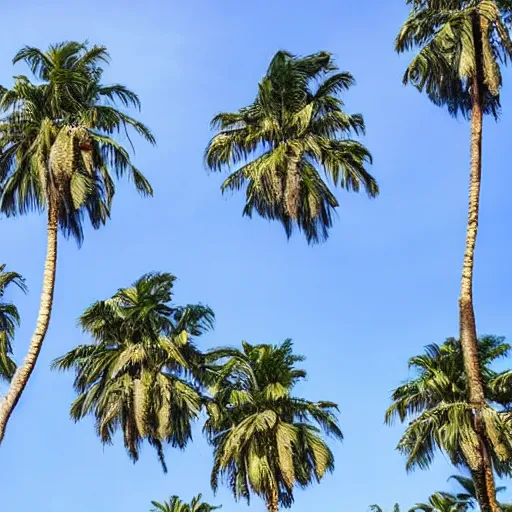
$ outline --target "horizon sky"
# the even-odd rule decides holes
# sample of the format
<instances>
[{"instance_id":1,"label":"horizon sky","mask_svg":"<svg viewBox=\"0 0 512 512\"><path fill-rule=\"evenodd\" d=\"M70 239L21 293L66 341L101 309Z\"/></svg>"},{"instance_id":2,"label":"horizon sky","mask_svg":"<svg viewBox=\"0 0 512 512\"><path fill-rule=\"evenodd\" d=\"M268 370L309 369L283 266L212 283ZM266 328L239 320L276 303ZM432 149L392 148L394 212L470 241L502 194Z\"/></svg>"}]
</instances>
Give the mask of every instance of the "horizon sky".
<instances>
[{"instance_id":1,"label":"horizon sky","mask_svg":"<svg viewBox=\"0 0 512 512\"><path fill-rule=\"evenodd\" d=\"M175 493L187 501L200 492L208 503L223 505L223 512L248 511L245 501L236 503L225 486L214 496L210 488L211 451L196 424L194 440L183 453L167 447L168 474L163 474L155 452L146 444L136 465L129 460L119 435L114 445L102 447L90 418L75 425L69 418L73 375L49 371L51 361L86 340L75 321L91 302L109 297L148 271L167 271L177 276L174 299L179 304L203 302L216 312L216 330L198 339L199 347L280 342L292 337L296 352L306 356L307 381L296 387L297 396L339 403L343 443L330 442L336 457L336 472L304 491L297 490L293 512L306 512L320 506L339 511L365 512L373 502L388 510L398 501L404 510L439 490L456 490L446 479L456 472L439 453L430 471L405 472L405 460L395 449L403 426L386 427L383 422L391 391L409 376L407 360L429 344L458 334L457 302L464 244L469 158L469 123L454 119L401 80L409 57L394 53L394 39L408 12L405 1L320 0L313 5L302 2L171 1L70 3L59 0L11 2L2 14L5 30L0 33L0 84L9 86L14 75L30 73L23 64L12 66L12 57L24 45L41 47L68 39L106 45L112 57L103 81L122 83L139 94L143 110L136 116L150 127L158 140L156 149L135 136L135 163L155 187L154 199L140 198L126 180L119 182L110 222L98 232L86 227L83 247L61 238L52 322L35 371L10 422L0 452L3 509L52 512L149 512L152 500L163 501ZM357 83L343 98L348 112L364 114L368 134L361 139L375 157L371 170L382 190L377 200L337 189L338 215L327 242L310 248L298 232L288 242L280 224L242 217L244 193L221 195L220 186L226 174L205 172L203 152L212 134L208 122L219 111L234 111L252 101L272 56L281 48L302 56L322 50L332 52L340 69L352 72ZM475 265L475 305L479 334L512 335L509 263L512 259L509 142L512 125L511 70L505 70L501 121L485 120L481 217ZM23 320L14 344L16 360L22 362L35 323L41 286L46 237L44 215L33 214L15 219L0 219L1 262L25 276L30 293L8 292L19 308ZM264 501L254 496L250 510L265 511ZM511 487L501 498L512 499Z\"/></svg>"}]
</instances>

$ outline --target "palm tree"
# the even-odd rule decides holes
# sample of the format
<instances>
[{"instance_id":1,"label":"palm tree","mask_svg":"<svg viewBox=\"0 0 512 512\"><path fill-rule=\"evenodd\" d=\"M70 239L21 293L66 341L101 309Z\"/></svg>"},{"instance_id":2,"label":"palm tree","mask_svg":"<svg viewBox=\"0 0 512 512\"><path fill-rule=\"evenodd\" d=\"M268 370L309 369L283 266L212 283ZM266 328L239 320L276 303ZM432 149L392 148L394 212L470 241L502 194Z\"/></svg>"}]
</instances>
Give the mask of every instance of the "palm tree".
<instances>
[{"instance_id":1,"label":"palm tree","mask_svg":"<svg viewBox=\"0 0 512 512\"><path fill-rule=\"evenodd\" d=\"M293 490L295 486L306 487L314 480L320 481L325 474L334 469L334 456L320 434L321 430L341 440L342 436L334 413L337 409L336 404L329 402L313 402L292 396L293 386L306 377L306 372L294 366L304 358L293 354L291 341L287 340L281 345L253 345L243 342L243 350L235 357L231 357L217 374L217 380L211 389L214 399L208 406L209 416L205 425L205 431L214 447L214 464L211 477L212 489L217 490L219 479L224 478L230 487L236 499L243 498L249 500L251 491L264 499L270 512L276 512L281 504L288 508L293 501Z\"/></svg>"},{"instance_id":2,"label":"palm tree","mask_svg":"<svg viewBox=\"0 0 512 512\"><path fill-rule=\"evenodd\" d=\"M152 500L152 504L155 508L151 512L209 512L221 508L221 506L214 506L202 501L202 495L200 494L193 498L190 504L184 502L176 495L172 496L168 502L160 503Z\"/></svg>"},{"instance_id":3,"label":"palm tree","mask_svg":"<svg viewBox=\"0 0 512 512\"><path fill-rule=\"evenodd\" d=\"M376 504L372 504L374 505L370 505L369 510L372 512L384 512L383 508ZM400 512L400 505L397 503L395 503L393 507L393 512Z\"/></svg>"},{"instance_id":4,"label":"palm tree","mask_svg":"<svg viewBox=\"0 0 512 512\"><path fill-rule=\"evenodd\" d=\"M484 429L483 411L485 407L484 387L480 377L476 326L473 302L473 276L474 254L478 225L481 176L483 116L487 114L497 117L499 106L499 95L502 83L500 66L512 56L512 42L509 32L511 8L510 2L503 0L407 0L411 11L396 40L396 51L402 52L419 47L419 52L413 59L404 76L404 83L412 83L421 91L425 91L430 99L437 105L446 106L453 116L461 115L471 119L470 150L471 154L468 216L459 305L460 323L460 335L464 356L465 370L468 376L469 403L475 410L475 428L479 444L478 464L487 474L486 496L479 496L479 502L483 509L498 510Z\"/></svg>"},{"instance_id":5,"label":"palm tree","mask_svg":"<svg viewBox=\"0 0 512 512\"><path fill-rule=\"evenodd\" d=\"M470 500L466 500L457 496L455 496L449 493L441 492L436 492L428 498L427 503L416 503L410 510L410 512L414 512L418 511L425 512L465 512L472 507Z\"/></svg>"},{"instance_id":6,"label":"palm tree","mask_svg":"<svg viewBox=\"0 0 512 512\"><path fill-rule=\"evenodd\" d=\"M167 273L151 273L141 277L129 288L122 288L110 299L94 303L84 312L79 321L84 331L93 338L94 343L78 346L54 362L54 367L63 370L75 369L74 387L79 396L71 406L71 416L76 422L91 414L96 419L96 433L103 443L111 444L117 429L122 431L126 448L133 461L138 460L140 444L145 440L156 449L165 472L166 470L162 443L183 449L192 436L192 423L198 416L203 405L202 382L207 359L195 346L194 339L213 327L214 314L208 307L200 305L175 306L170 304L175 277Z\"/></svg>"},{"instance_id":7,"label":"palm tree","mask_svg":"<svg viewBox=\"0 0 512 512\"><path fill-rule=\"evenodd\" d=\"M139 98L122 85L102 85L102 64L110 58L105 48L72 42L51 46L47 52L27 46L16 55L14 62L22 60L28 63L38 82L36 86L23 76L16 77L13 88L4 92L0 99L0 109L5 115L0 121L0 211L9 216L22 215L34 210L47 212L47 248L40 305L36 326L24 361L14 377L7 395L0 410L0 443L4 436L7 423L33 371L49 325L52 308L57 258L57 233L60 227L63 234L82 242L84 215L88 216L92 226L98 229L108 219L115 190L112 172L118 177L129 174L139 192L146 195L153 194L150 185L140 172L133 166L128 153L113 137L115 133L132 128L150 142L154 144L154 138L147 127L116 108L116 100L124 106L140 107Z\"/></svg>"},{"instance_id":8,"label":"palm tree","mask_svg":"<svg viewBox=\"0 0 512 512\"><path fill-rule=\"evenodd\" d=\"M12 343L16 327L19 326L20 318L17 308L14 304L10 303L0 302L0 380L4 380L8 382L12 379L16 370L16 365L12 358ZM14 284L18 286L22 291L26 292L26 287L25 282L21 275L15 272L9 272L5 271L6 264L0 265L0 300L2 299L9 285Z\"/></svg>"},{"instance_id":9,"label":"palm tree","mask_svg":"<svg viewBox=\"0 0 512 512\"><path fill-rule=\"evenodd\" d=\"M215 170L237 166L236 170L223 182L222 191L237 190L247 184L244 215L252 216L254 210L262 217L281 222L289 237L294 227L304 232L309 244L326 239L338 201L321 176L320 168L334 184L350 191L365 190L370 197L375 197L379 191L377 184L366 168L372 159L369 151L359 142L350 138L354 134L359 135L366 131L362 114L347 114L343 109L344 104L338 97L339 93L349 89L355 81L349 72L338 72L330 53L322 52L300 58L284 51L278 51L272 60L265 76L260 83L257 97L252 104L233 113L220 113L213 118L211 126L219 131L210 142L206 150L206 163L208 168Z\"/></svg>"},{"instance_id":10,"label":"palm tree","mask_svg":"<svg viewBox=\"0 0 512 512\"><path fill-rule=\"evenodd\" d=\"M408 365L415 371L415 376L394 390L392 397L393 402L386 412L385 420L389 424L397 417L401 422L410 421L398 445L398 449L407 456L407 469L428 468L432 462L437 448L447 454L452 463L469 469L480 499L488 483L487 476L479 462L479 442L475 425L476 412L468 401L468 378L464 371L463 350L460 341L450 338L441 346L434 344L427 346L424 354L411 358ZM491 468L501 475L510 473L512 460L512 429L509 410L512 403L510 388L506 390L497 389L496 383L503 376L490 367L492 362L509 354L511 348L501 337L486 336L479 339L478 356L481 363L480 372L486 399L486 405L482 412Z\"/></svg>"}]
</instances>

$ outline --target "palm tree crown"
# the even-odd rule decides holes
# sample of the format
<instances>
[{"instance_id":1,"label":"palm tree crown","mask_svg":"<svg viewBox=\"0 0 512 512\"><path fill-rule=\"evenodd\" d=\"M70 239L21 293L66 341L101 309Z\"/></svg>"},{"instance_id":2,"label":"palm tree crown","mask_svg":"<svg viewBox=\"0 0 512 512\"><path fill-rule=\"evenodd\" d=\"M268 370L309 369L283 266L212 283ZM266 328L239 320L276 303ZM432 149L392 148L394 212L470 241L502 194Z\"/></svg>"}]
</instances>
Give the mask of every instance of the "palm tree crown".
<instances>
[{"instance_id":1,"label":"palm tree crown","mask_svg":"<svg viewBox=\"0 0 512 512\"><path fill-rule=\"evenodd\" d=\"M71 407L71 416L78 421L90 413L95 417L97 433L103 443L111 443L115 432L120 428L123 433L125 446L134 462L138 459L140 443L145 439L156 449L165 471L163 443L169 443L175 447L184 448L191 437L191 427L202 407L201 383L205 359L194 343L194 339L212 327L214 314L208 307L200 305L174 306L170 304L175 277L166 273L153 273L142 276L129 288L122 288L110 299L94 303L81 316L80 323L84 331L93 337L94 344L78 346L56 361L53 366L63 370L74 369L76 374L74 386L79 395Z\"/></svg>"},{"instance_id":2,"label":"palm tree crown","mask_svg":"<svg viewBox=\"0 0 512 512\"><path fill-rule=\"evenodd\" d=\"M151 512L210 512L222 508L219 506L214 506L202 501L202 495L199 494L193 498L190 504L182 501L179 497L175 495L170 498L170 500L163 503L153 501L152 504L155 508Z\"/></svg>"},{"instance_id":3,"label":"palm tree crown","mask_svg":"<svg viewBox=\"0 0 512 512\"><path fill-rule=\"evenodd\" d=\"M10 381L12 378L16 369L16 365L12 358L12 343L16 327L19 325L20 321L18 310L14 304L1 301L10 284L16 284L22 291L26 292L26 286L24 280L21 275L15 272L9 272L5 271L6 264L0 265L0 380Z\"/></svg>"},{"instance_id":4,"label":"palm tree crown","mask_svg":"<svg viewBox=\"0 0 512 512\"><path fill-rule=\"evenodd\" d=\"M211 390L215 400L208 405L209 415L205 429L214 447L214 466L212 472L212 488L217 489L219 478L225 477L235 497L249 499L251 491L266 500L269 511L275 512L280 504L290 506L293 500L293 490L296 485L305 487L315 479L319 481L326 473L334 469L334 456L320 434L320 428L338 439L343 439L334 413L337 409L336 404L329 402L313 402L292 396L293 386L307 375L304 370L295 368L295 364L304 358L292 354L292 342L287 340L280 346L243 344L243 350L238 356L230 358L218 374L218 380Z\"/></svg>"},{"instance_id":5,"label":"palm tree crown","mask_svg":"<svg viewBox=\"0 0 512 512\"><path fill-rule=\"evenodd\" d=\"M137 95L122 85L103 85L101 63L108 62L109 56L105 48L72 42L51 46L47 52L27 46L16 55L14 62L22 60L27 62L38 81L35 85L26 76L17 76L13 87L2 94L0 101L0 110L4 115L0 122L0 210L7 215L24 214L34 209L40 211L48 208L51 201L57 211L59 224L65 234L74 236L80 243L83 237L83 215L88 216L94 229L100 227L108 217L115 190L112 173L119 177L128 172L138 190L144 194L153 193L149 183L132 163L128 151L111 136L119 132L126 133L128 128L132 128L150 142L154 144L154 137L146 126L115 107L117 101L126 107L141 107Z\"/></svg>"},{"instance_id":6,"label":"palm tree crown","mask_svg":"<svg viewBox=\"0 0 512 512\"><path fill-rule=\"evenodd\" d=\"M512 55L512 41L509 34L511 6L509 2L500 0L406 0L412 9L396 40L396 51L403 52L416 48L420 48L405 72L404 83L412 83L421 91L425 91L428 96L436 105L447 106L450 113L467 116L471 111L473 104L471 93L474 86L473 80L475 73L479 74L480 97L485 112L497 115L499 107L499 94L502 83L501 64L506 63Z\"/></svg>"},{"instance_id":7,"label":"palm tree crown","mask_svg":"<svg viewBox=\"0 0 512 512\"><path fill-rule=\"evenodd\" d=\"M476 449L478 445L474 428L473 410L467 400L467 378L465 373L461 345L459 340L450 338L442 345L433 344L426 347L424 354L410 358L409 365L417 373L414 377L394 390L392 396L393 403L386 412L386 422L391 423L396 417L402 422L411 419L398 445L398 449L407 455L407 469L430 467L436 449L440 449L447 453L453 464L472 468ZM501 337L486 336L479 339L479 356L481 363L481 374L488 404L484 412L485 424L495 470L501 474L509 472L510 462L512 455L512 432L507 411L512 404L512 395L509 388L504 390L498 385L503 374L495 372L490 366L493 361L508 355L510 348Z\"/></svg>"},{"instance_id":8,"label":"palm tree crown","mask_svg":"<svg viewBox=\"0 0 512 512\"><path fill-rule=\"evenodd\" d=\"M343 111L343 103L338 97L339 93L350 88L355 83L349 72L338 72L330 53L322 52L301 58L280 50L272 60L265 76L259 85L259 91L254 103L234 113L221 113L214 117L211 125L220 132L213 137L206 151L206 162L209 169L218 170L245 162L225 180L221 190L237 190L247 185L244 214L251 216L254 210L264 218L281 221L289 237L294 226L303 231L308 241L314 243L325 239L332 224L332 215L339 203L321 176L320 167L334 184L346 189L357 191L364 188L370 197L376 197L379 189L373 177L367 172L367 165L372 162L370 153L360 142L350 139L351 135L364 133L365 127L361 114L350 115Z\"/></svg>"}]
</instances>

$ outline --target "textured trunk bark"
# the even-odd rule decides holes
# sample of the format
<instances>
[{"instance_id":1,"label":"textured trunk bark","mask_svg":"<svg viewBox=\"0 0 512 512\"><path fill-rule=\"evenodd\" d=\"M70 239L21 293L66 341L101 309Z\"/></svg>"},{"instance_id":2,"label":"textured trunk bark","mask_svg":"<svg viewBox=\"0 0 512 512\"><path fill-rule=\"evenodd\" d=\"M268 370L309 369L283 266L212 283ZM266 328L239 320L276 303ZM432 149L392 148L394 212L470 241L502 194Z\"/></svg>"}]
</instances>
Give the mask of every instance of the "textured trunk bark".
<instances>
[{"instance_id":1,"label":"textured trunk bark","mask_svg":"<svg viewBox=\"0 0 512 512\"><path fill-rule=\"evenodd\" d=\"M474 410L475 418L474 425L479 441L479 449L478 460L474 461L476 471L484 475L486 487L485 495L479 498L480 509L484 512L490 511L496 512L500 510L496 501L493 471L487 448L485 429L482 416L482 409L486 405L483 386L481 378L476 325L473 302L473 280L474 254L478 229L479 205L481 180L483 117L482 98L483 72L481 31L479 18L476 14L473 18L473 33L475 44L475 62L476 68L471 87L472 103L470 151L470 173L467 227L459 303L460 327L460 337L468 386L469 401Z\"/></svg>"},{"instance_id":2,"label":"textured trunk bark","mask_svg":"<svg viewBox=\"0 0 512 512\"><path fill-rule=\"evenodd\" d=\"M293 219L297 219L300 200L300 177L298 167L301 158L295 154L290 154L288 161L285 188L285 202L287 214Z\"/></svg>"},{"instance_id":3,"label":"textured trunk bark","mask_svg":"<svg viewBox=\"0 0 512 512\"><path fill-rule=\"evenodd\" d=\"M271 492L270 492L267 498L267 508L268 512L279 512L279 502L278 495L277 491L273 491Z\"/></svg>"},{"instance_id":4,"label":"textured trunk bark","mask_svg":"<svg viewBox=\"0 0 512 512\"><path fill-rule=\"evenodd\" d=\"M476 497L479 504L488 502L487 489L485 475L482 467L478 470L471 470L471 477L475 486L476 493ZM489 507L486 509L481 508L481 512L489 512L490 508Z\"/></svg>"},{"instance_id":5,"label":"textured trunk bark","mask_svg":"<svg viewBox=\"0 0 512 512\"><path fill-rule=\"evenodd\" d=\"M31 339L28 352L23 362L14 375L7 394L0 407L0 444L4 437L8 421L24 390L34 368L44 340L49 325L53 301L57 256L58 207L51 199L48 209L47 240L47 251L44 270L42 290L36 327Z\"/></svg>"}]
</instances>

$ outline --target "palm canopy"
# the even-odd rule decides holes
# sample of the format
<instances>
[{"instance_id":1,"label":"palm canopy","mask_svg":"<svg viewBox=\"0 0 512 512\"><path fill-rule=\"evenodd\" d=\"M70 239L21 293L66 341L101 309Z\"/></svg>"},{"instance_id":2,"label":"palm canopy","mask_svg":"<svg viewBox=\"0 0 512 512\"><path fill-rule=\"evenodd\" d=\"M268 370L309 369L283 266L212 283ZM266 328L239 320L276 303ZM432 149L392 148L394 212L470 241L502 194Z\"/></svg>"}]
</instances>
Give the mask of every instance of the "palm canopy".
<instances>
[{"instance_id":1,"label":"palm canopy","mask_svg":"<svg viewBox=\"0 0 512 512\"><path fill-rule=\"evenodd\" d=\"M315 478L318 482L326 473L334 468L334 456L320 434L321 430L341 440L342 436L335 414L338 405L330 402L313 402L291 395L295 384L306 378L306 372L294 365L304 359L293 354L291 341L287 340L279 346L265 344L253 345L244 342L242 351L236 356L229 359L217 375L217 382L211 388L214 400L208 407L209 416L204 429L214 447L214 465L211 479L212 487L217 490L219 479L224 477L236 498L242 497L249 500L251 491L265 499L270 510L276 510L278 502L286 506L291 506L294 486L307 487Z\"/></svg>"},{"instance_id":2,"label":"palm canopy","mask_svg":"<svg viewBox=\"0 0 512 512\"><path fill-rule=\"evenodd\" d=\"M154 501L152 503L153 507L152 512L210 512L222 508L219 506L214 506L202 501L202 495L200 494L194 497L190 503L185 503L176 495L172 496L169 501L162 503Z\"/></svg>"},{"instance_id":3,"label":"palm canopy","mask_svg":"<svg viewBox=\"0 0 512 512\"><path fill-rule=\"evenodd\" d=\"M167 273L151 273L141 277L129 288L121 288L112 298L92 304L79 319L84 332L93 337L94 343L77 347L55 361L54 367L62 370L75 369L74 387L79 395L71 407L71 417L77 421L90 414L96 419L96 432L103 443L112 443L115 432L120 428L129 454L134 461L138 460L140 444L145 440L155 447L165 471L163 443L168 443L175 447L184 448L192 435L192 423L199 415L203 402L201 387L206 358L195 346L194 339L210 329L213 325L214 315L210 308L200 305L175 306L170 304L175 277Z\"/></svg>"},{"instance_id":4,"label":"palm canopy","mask_svg":"<svg viewBox=\"0 0 512 512\"><path fill-rule=\"evenodd\" d=\"M377 504L374 504L369 507L370 512L384 512L384 509ZM395 503L393 507L393 512L400 512L400 505L397 503Z\"/></svg>"},{"instance_id":5,"label":"palm canopy","mask_svg":"<svg viewBox=\"0 0 512 512\"><path fill-rule=\"evenodd\" d=\"M7 303L2 301L9 285L14 284L18 286L22 291L26 291L25 281L20 274L10 271L5 271L6 265L2 264L0 267L0 380L10 381L13 376L16 369L16 365L12 358L12 343L14 336L16 327L19 326L20 318L17 307L11 303Z\"/></svg>"},{"instance_id":6,"label":"palm canopy","mask_svg":"<svg viewBox=\"0 0 512 512\"><path fill-rule=\"evenodd\" d=\"M376 182L366 169L372 160L369 150L350 136L364 133L365 127L362 114L348 114L343 110L344 104L338 97L339 93L348 90L355 82L348 72L339 72L328 52L322 52L304 57L297 57L285 51L278 51L272 60L265 76L260 83L257 97L252 104L233 113L220 113L212 119L212 127L219 131L210 142L206 150L206 165L213 170L235 166L236 170L223 182L222 191L238 190L247 185L244 215L251 216L255 210L263 218L280 221L289 237L295 227L304 232L308 242L313 243L326 239L338 201L321 175L321 169L333 183L347 190L358 191L363 188L370 197L375 197L379 190Z\"/></svg>"},{"instance_id":7,"label":"palm canopy","mask_svg":"<svg viewBox=\"0 0 512 512\"><path fill-rule=\"evenodd\" d=\"M108 62L109 56L105 48L72 42L52 46L47 52L28 47L21 50L13 61L25 60L38 80L34 83L24 76L17 76L11 89L5 90L0 98L0 110L3 114L0 123L0 211L9 216L48 209L51 203L58 212L58 220L64 234L74 236L80 243L83 237L83 219L86 214L94 228L100 227L108 218L115 189L112 173L118 178L128 173L137 188L143 194L153 193L149 183L131 161L129 152L113 137L120 132L129 139L128 129L132 128L150 143L155 143L154 137L146 126L116 107L117 102L126 107L141 107L137 95L122 85L103 85L101 64Z\"/></svg>"},{"instance_id":8,"label":"palm canopy","mask_svg":"<svg viewBox=\"0 0 512 512\"><path fill-rule=\"evenodd\" d=\"M407 468L428 468L433 460L437 448L444 451L455 465L473 468L478 442L474 428L473 410L467 399L467 383L460 341L450 337L442 346L435 344L427 346L424 354L411 358L408 365L415 371L415 376L394 390L392 396L393 402L386 412L385 420L389 424L397 417L401 422L410 421L397 447L407 456ZM511 349L502 337L484 336L479 339L478 346L482 380L488 405L483 410L484 425L494 468L500 474L509 473L512 454L512 433L508 411L512 403L510 389L496 389L496 382L503 375L490 368L493 362L508 355Z\"/></svg>"},{"instance_id":9,"label":"palm canopy","mask_svg":"<svg viewBox=\"0 0 512 512\"><path fill-rule=\"evenodd\" d=\"M473 508L478 505L478 501L476 489L473 479L460 475L452 475L448 480L455 480L458 484L464 490L456 494L456 496L458 499L467 501L471 503L471 507ZM512 504L500 503L499 505L501 510L505 512L510 512L512 509ZM505 491L506 487L502 486L498 486L496 489L496 493L500 493Z\"/></svg>"},{"instance_id":10,"label":"palm canopy","mask_svg":"<svg viewBox=\"0 0 512 512\"><path fill-rule=\"evenodd\" d=\"M430 99L437 105L447 106L450 113L454 115L461 114L467 117L472 107L471 91L477 76L483 110L496 116L499 108L499 94L502 83L501 64L507 62L512 56L512 41L509 34L512 4L509 0L408 0L411 10L408 18L402 27L396 39L396 51L403 52L416 48L420 49L409 65L404 76L404 83L412 83L421 91L425 91Z\"/></svg>"},{"instance_id":11,"label":"palm canopy","mask_svg":"<svg viewBox=\"0 0 512 512\"><path fill-rule=\"evenodd\" d=\"M428 498L427 503L416 503L410 510L410 512L415 512L419 511L424 512L465 512L470 508L472 508L472 504L470 500L444 492L436 492Z\"/></svg>"}]
</instances>

